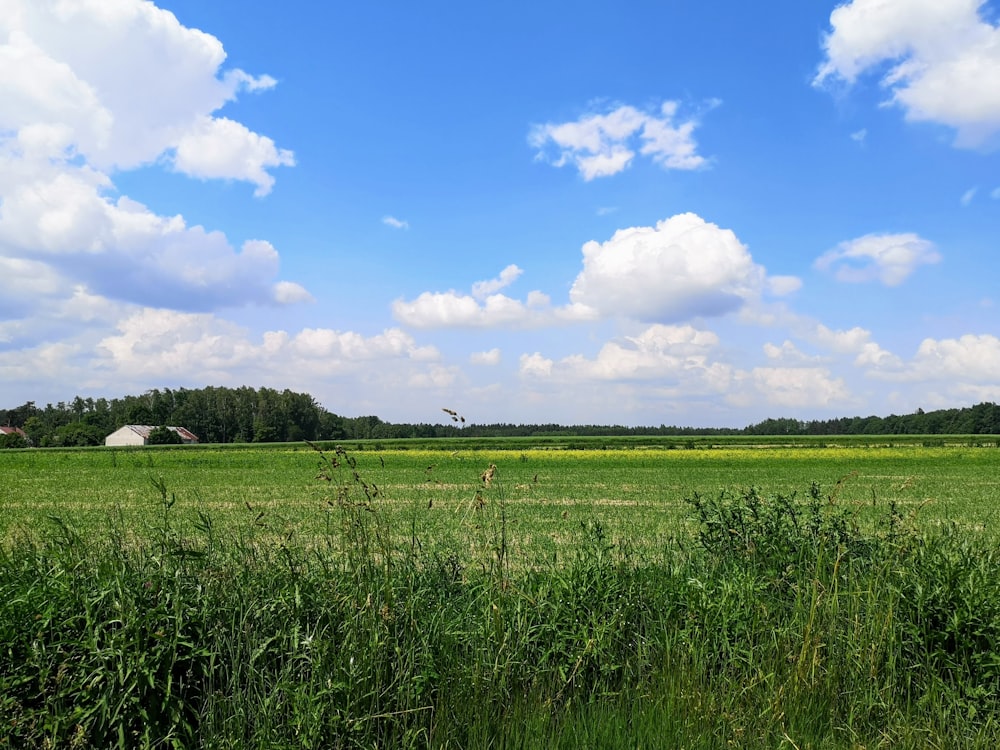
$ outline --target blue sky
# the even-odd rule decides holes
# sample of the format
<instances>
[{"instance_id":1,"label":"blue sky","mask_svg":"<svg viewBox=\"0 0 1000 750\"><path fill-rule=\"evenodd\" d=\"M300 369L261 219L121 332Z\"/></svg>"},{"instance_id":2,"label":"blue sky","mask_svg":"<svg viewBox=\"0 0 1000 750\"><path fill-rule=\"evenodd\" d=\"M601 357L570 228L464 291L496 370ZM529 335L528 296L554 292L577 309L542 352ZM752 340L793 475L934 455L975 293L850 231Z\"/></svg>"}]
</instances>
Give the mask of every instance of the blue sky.
<instances>
[{"instance_id":1,"label":"blue sky","mask_svg":"<svg viewBox=\"0 0 1000 750\"><path fill-rule=\"evenodd\" d=\"M441 407L457 409L471 421L742 426L769 417L815 418L908 412L1000 400L1000 313L996 279L1000 213L1000 36L998 4L973 0L857 0L843 4L781 0L762 5L730 2L539 3L267 3L245 0L0 0L0 406L136 393L155 387L264 386L310 392L332 412L402 421L441 421Z\"/></svg>"}]
</instances>

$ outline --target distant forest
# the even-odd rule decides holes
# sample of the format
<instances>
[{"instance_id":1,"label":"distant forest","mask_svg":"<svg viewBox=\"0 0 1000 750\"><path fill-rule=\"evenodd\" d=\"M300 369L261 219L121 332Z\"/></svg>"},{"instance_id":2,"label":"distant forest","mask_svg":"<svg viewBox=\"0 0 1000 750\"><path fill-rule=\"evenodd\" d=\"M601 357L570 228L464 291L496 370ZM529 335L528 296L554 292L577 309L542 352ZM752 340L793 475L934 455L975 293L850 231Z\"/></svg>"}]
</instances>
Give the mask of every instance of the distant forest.
<instances>
[{"instance_id":1,"label":"distant forest","mask_svg":"<svg viewBox=\"0 0 1000 750\"><path fill-rule=\"evenodd\" d=\"M182 426L195 433L203 443L287 442L291 441L453 437L614 436L787 435L1000 434L1000 406L985 402L972 407L940 410L902 415L855 417L824 420L768 419L741 429L700 428L669 426L630 427L617 425L499 424L473 424L447 408L442 409L443 424L391 424L375 416L345 417L327 411L308 394L270 389L208 387L200 389L153 389L140 395L111 399L78 398L41 407L30 401L16 408L0 409L0 426L19 427L32 445L42 447L102 445L106 436L126 424ZM0 447L19 447L25 443L20 434L0 435Z\"/></svg>"}]
</instances>

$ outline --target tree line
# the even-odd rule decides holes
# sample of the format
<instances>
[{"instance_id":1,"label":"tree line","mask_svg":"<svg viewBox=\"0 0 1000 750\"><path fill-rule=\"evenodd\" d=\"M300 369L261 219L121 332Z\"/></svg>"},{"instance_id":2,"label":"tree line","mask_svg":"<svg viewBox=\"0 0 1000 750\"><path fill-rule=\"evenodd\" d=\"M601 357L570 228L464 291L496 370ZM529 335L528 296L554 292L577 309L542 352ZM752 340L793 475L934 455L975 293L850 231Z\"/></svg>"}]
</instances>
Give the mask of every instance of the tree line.
<instances>
[{"instance_id":1,"label":"tree line","mask_svg":"<svg viewBox=\"0 0 1000 750\"><path fill-rule=\"evenodd\" d=\"M1000 406L991 402L984 402L971 407L946 409L925 412L920 408L913 414L900 415L857 417L822 420L768 419L745 428L744 433L752 435L883 435L1000 434Z\"/></svg>"},{"instance_id":2,"label":"tree line","mask_svg":"<svg viewBox=\"0 0 1000 750\"><path fill-rule=\"evenodd\" d=\"M75 397L72 401L38 407L33 400L12 409L0 410L0 423L20 428L32 445L43 447L100 445L108 435L124 425L183 426L205 443L276 442L336 438L342 436L341 418L327 411L308 394L264 388L244 388L209 387L198 389L153 389L141 394L112 399Z\"/></svg>"},{"instance_id":3,"label":"tree line","mask_svg":"<svg viewBox=\"0 0 1000 750\"><path fill-rule=\"evenodd\" d=\"M804 421L788 418L768 419L741 429L656 426L526 424L469 424L453 410L442 409L444 423L389 423L376 416L344 417L326 410L309 394L243 386L238 388L212 387L197 389L153 389L141 394L112 399L75 397L72 401L38 406L32 401L10 409L0 409L0 424L21 429L26 439L17 434L0 435L0 447L20 447L27 442L40 447L102 445L106 436L126 424L183 426L197 435L202 443L243 443L292 442L306 440L346 440L449 437L633 436L791 435L1000 434L1000 405L983 403L970 407L882 417L876 416Z\"/></svg>"}]
</instances>

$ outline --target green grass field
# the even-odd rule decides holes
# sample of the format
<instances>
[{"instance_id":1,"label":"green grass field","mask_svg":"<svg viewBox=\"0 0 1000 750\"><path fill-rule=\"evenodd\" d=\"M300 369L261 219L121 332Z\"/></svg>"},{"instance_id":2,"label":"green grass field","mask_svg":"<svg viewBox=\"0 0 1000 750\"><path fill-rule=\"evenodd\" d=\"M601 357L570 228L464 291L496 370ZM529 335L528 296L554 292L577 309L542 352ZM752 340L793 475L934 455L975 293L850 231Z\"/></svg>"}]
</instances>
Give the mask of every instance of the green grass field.
<instances>
[{"instance_id":1,"label":"green grass field","mask_svg":"<svg viewBox=\"0 0 1000 750\"><path fill-rule=\"evenodd\" d=\"M302 446L8 451L0 464L0 748L364 747L993 748L1000 744L1000 565L995 513L1000 497L1000 448L963 441L757 443L655 446L636 441L588 441L586 450L539 442L351 445L349 450Z\"/></svg>"},{"instance_id":2,"label":"green grass field","mask_svg":"<svg viewBox=\"0 0 1000 750\"><path fill-rule=\"evenodd\" d=\"M1000 505L1000 450L990 447L901 445L893 447L851 444L831 447L750 447L744 446L689 450L668 450L645 447L576 450L530 447L462 449L461 443L451 442L436 450L427 447L350 450L360 476L379 489L379 506L400 533L416 533L431 543L465 534L482 473L492 464L498 467L497 486L502 488L513 526L512 541L526 552L551 550L551 542L586 520L599 519L612 533L626 535L643 547L676 530L686 498L757 487L762 493L804 493L814 481L837 502L856 509L863 517L895 503L927 525L953 521L969 528L987 527ZM83 530L103 528L112 512L122 514L136 534L158 518L160 483L177 502L172 511L179 523L196 521L198 511L210 515L220 528L235 528L254 521L278 534L294 533L299 539L326 533L330 488L316 478L321 455L304 445L258 448L14 451L0 457L0 538L38 527L53 515Z\"/></svg>"}]
</instances>

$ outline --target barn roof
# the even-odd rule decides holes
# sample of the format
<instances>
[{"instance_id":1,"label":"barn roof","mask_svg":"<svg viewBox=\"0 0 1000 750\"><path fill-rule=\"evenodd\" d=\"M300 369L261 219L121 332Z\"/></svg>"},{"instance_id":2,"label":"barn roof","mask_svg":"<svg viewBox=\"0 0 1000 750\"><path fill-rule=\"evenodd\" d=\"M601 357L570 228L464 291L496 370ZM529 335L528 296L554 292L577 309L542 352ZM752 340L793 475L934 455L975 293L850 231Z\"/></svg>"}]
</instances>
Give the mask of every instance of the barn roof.
<instances>
[{"instance_id":1,"label":"barn roof","mask_svg":"<svg viewBox=\"0 0 1000 750\"><path fill-rule=\"evenodd\" d=\"M149 435L157 427L148 425L124 425L122 429L128 429L144 439L148 439ZM198 442L198 437L185 428L174 426L167 426L168 429L178 434L184 440Z\"/></svg>"}]
</instances>

